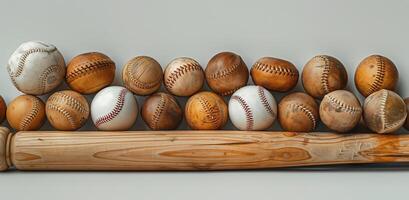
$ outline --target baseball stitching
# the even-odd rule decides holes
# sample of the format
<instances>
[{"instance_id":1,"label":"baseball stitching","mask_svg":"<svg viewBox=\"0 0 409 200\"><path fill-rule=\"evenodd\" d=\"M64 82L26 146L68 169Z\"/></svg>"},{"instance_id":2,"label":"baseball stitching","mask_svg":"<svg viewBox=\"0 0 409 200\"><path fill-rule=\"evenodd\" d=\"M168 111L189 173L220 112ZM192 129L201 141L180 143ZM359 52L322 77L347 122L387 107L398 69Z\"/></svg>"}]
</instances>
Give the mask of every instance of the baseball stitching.
<instances>
[{"instance_id":1,"label":"baseball stitching","mask_svg":"<svg viewBox=\"0 0 409 200\"><path fill-rule=\"evenodd\" d=\"M40 103L38 99L30 97L32 98L29 98L33 101L33 105L31 110L23 119L20 123L20 130L26 130L26 129L32 122L38 114L38 113L40 109Z\"/></svg>"},{"instance_id":2,"label":"baseball stitching","mask_svg":"<svg viewBox=\"0 0 409 200\"><path fill-rule=\"evenodd\" d=\"M232 74L239 69L239 65L240 67L242 63L240 60L240 63L236 64L226 68L225 70L219 71L213 74L208 76L207 78L210 79L218 79L223 78L227 76Z\"/></svg>"},{"instance_id":3,"label":"baseball stitching","mask_svg":"<svg viewBox=\"0 0 409 200\"><path fill-rule=\"evenodd\" d=\"M311 129L315 129L317 122L313 114L307 107L308 106L306 106L302 104L290 104L290 109L294 109L300 111L306 115L309 119L313 125L313 128Z\"/></svg>"},{"instance_id":4,"label":"baseball stitching","mask_svg":"<svg viewBox=\"0 0 409 200\"><path fill-rule=\"evenodd\" d=\"M199 101L203 109L206 114L206 118L210 120L210 122L215 124L219 124L220 119L221 117L219 116L220 112L220 110L218 106L211 106L208 100L204 97L200 96L199 99Z\"/></svg>"},{"instance_id":5,"label":"baseball stitching","mask_svg":"<svg viewBox=\"0 0 409 200\"><path fill-rule=\"evenodd\" d=\"M130 80L137 88L144 89L150 89L154 87L159 84L161 80L159 80L152 82L148 83L139 81L137 78L135 78L132 71L132 67L128 66L126 68L126 72Z\"/></svg>"},{"instance_id":6,"label":"baseball stitching","mask_svg":"<svg viewBox=\"0 0 409 200\"><path fill-rule=\"evenodd\" d=\"M56 47L53 47L49 49L40 48L36 48L30 49L24 52L21 56L19 60L15 74L12 73L11 70L10 66L8 64L8 70L10 74L12 77L16 77L20 76L24 68L25 63L28 56L34 53L44 52L49 53L53 52L57 50Z\"/></svg>"},{"instance_id":7,"label":"baseball stitching","mask_svg":"<svg viewBox=\"0 0 409 200\"><path fill-rule=\"evenodd\" d=\"M52 104L48 104L47 108L53 110L57 111L58 112L64 116L69 122L72 128L76 128L77 127L77 123L75 121L72 117L70 113L66 110L56 105Z\"/></svg>"},{"instance_id":8,"label":"baseball stitching","mask_svg":"<svg viewBox=\"0 0 409 200\"><path fill-rule=\"evenodd\" d=\"M283 67L279 65L277 65L273 66L266 63L258 62L257 62L253 65L255 70L257 70L273 74L276 74L285 76L298 77L298 72L288 68Z\"/></svg>"},{"instance_id":9,"label":"baseball stitching","mask_svg":"<svg viewBox=\"0 0 409 200\"><path fill-rule=\"evenodd\" d=\"M160 100L158 105L155 110L154 114L152 115L151 122L150 124L151 128L156 129L158 128L158 123L160 119L161 115L163 112L165 108L166 104L166 100L162 94L160 96Z\"/></svg>"},{"instance_id":10,"label":"baseball stitching","mask_svg":"<svg viewBox=\"0 0 409 200\"><path fill-rule=\"evenodd\" d=\"M95 124L98 128L99 126L112 120L120 113L124 105L125 101L125 97L128 91L126 90L128 89L122 89L120 92L119 96L117 97L116 104L111 112L98 118L95 123Z\"/></svg>"},{"instance_id":11,"label":"baseball stitching","mask_svg":"<svg viewBox=\"0 0 409 200\"><path fill-rule=\"evenodd\" d=\"M385 68L385 63L381 56L376 56L376 65L377 69L374 82L371 84L368 93L369 91L369 94L373 93L377 91L382 88L383 83L386 69Z\"/></svg>"},{"instance_id":12,"label":"baseball stitching","mask_svg":"<svg viewBox=\"0 0 409 200\"><path fill-rule=\"evenodd\" d=\"M236 100L240 105L245 112L246 118L246 129L248 130L252 130L254 125L254 119L253 114L250 108L250 107L245 101L242 97L235 95L234 94L231 98L232 100Z\"/></svg>"},{"instance_id":13,"label":"baseball stitching","mask_svg":"<svg viewBox=\"0 0 409 200\"><path fill-rule=\"evenodd\" d=\"M41 80L41 85L40 87L43 94L46 89L47 81L48 74L49 75L54 72L58 72L62 69L58 66L60 65L52 65L50 66L41 74L39 79Z\"/></svg>"},{"instance_id":14,"label":"baseball stitching","mask_svg":"<svg viewBox=\"0 0 409 200\"><path fill-rule=\"evenodd\" d=\"M340 108L347 113L353 114L352 113L360 112L361 110L361 108L354 107L350 105L348 105L336 98L330 95L326 95L326 97L332 105L338 108Z\"/></svg>"},{"instance_id":15,"label":"baseball stitching","mask_svg":"<svg viewBox=\"0 0 409 200\"><path fill-rule=\"evenodd\" d=\"M66 75L67 82L69 82L69 83L79 78L83 77L87 75L101 71L105 71L104 70L113 68L114 62L110 60L95 60L97 61L93 61L87 62L78 66L72 71Z\"/></svg>"},{"instance_id":16,"label":"baseball stitching","mask_svg":"<svg viewBox=\"0 0 409 200\"><path fill-rule=\"evenodd\" d=\"M386 125L386 111L385 106L386 108L386 102L388 97L388 93L385 89L383 92L382 90L382 95L380 101L379 111L379 115L381 119L383 125L383 129L385 129Z\"/></svg>"},{"instance_id":17,"label":"baseball stitching","mask_svg":"<svg viewBox=\"0 0 409 200\"><path fill-rule=\"evenodd\" d=\"M316 57L324 61L324 65L322 66L322 70L321 79L320 77L322 89L324 92L325 93L329 93L329 84L328 79L330 71L330 62L328 58L324 56L318 56Z\"/></svg>"},{"instance_id":18,"label":"baseball stitching","mask_svg":"<svg viewBox=\"0 0 409 200\"><path fill-rule=\"evenodd\" d=\"M271 107L265 95L264 91L262 87L258 86L257 89L258 87L258 96L259 96L264 108L265 108L266 111L272 115L270 116L274 116L275 113L274 113L272 108Z\"/></svg>"},{"instance_id":19,"label":"baseball stitching","mask_svg":"<svg viewBox=\"0 0 409 200\"><path fill-rule=\"evenodd\" d=\"M165 82L167 87L170 89L172 88L178 79L179 78L187 73L187 72L198 71L202 70L201 66L197 63L193 62L194 63L189 63L182 65L178 67L174 71L170 73L170 75L166 77L166 81Z\"/></svg>"}]
</instances>

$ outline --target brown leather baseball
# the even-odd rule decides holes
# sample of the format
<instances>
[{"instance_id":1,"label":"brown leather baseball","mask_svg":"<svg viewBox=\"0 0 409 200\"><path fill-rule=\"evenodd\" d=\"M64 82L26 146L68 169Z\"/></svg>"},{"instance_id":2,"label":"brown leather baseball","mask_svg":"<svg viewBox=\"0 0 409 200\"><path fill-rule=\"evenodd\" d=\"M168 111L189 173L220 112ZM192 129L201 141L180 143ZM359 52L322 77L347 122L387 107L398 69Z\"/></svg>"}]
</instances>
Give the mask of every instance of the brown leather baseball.
<instances>
[{"instance_id":1,"label":"brown leather baseball","mask_svg":"<svg viewBox=\"0 0 409 200\"><path fill-rule=\"evenodd\" d=\"M150 57L146 56L139 56L132 59L126 63L124 67L122 72L122 76L123 82L125 87L134 93L138 95L148 95L153 93L159 89L161 85L163 77L163 71L160 64L154 59Z\"/></svg>"},{"instance_id":2,"label":"brown leather baseball","mask_svg":"<svg viewBox=\"0 0 409 200\"><path fill-rule=\"evenodd\" d=\"M10 126L18 131L27 131L38 130L43 124L45 120L45 107L43 101L37 97L29 95L21 95L13 100L9 105L6 113L8 122Z\"/></svg>"},{"instance_id":3,"label":"brown leather baseball","mask_svg":"<svg viewBox=\"0 0 409 200\"><path fill-rule=\"evenodd\" d=\"M84 125L88 118L90 112L89 105L85 97L78 93L69 89L64 91L60 91L53 94L49 97L46 103L46 114L49 121L52 126L58 130L69 131L75 130L80 128Z\"/></svg>"},{"instance_id":4,"label":"brown leather baseball","mask_svg":"<svg viewBox=\"0 0 409 200\"><path fill-rule=\"evenodd\" d=\"M378 133L391 133L398 130L406 121L407 113L406 105L403 99L399 95L392 91L383 89L369 95L365 100L363 108L365 109L363 114L365 122L368 128Z\"/></svg>"},{"instance_id":5,"label":"brown leather baseball","mask_svg":"<svg viewBox=\"0 0 409 200\"><path fill-rule=\"evenodd\" d=\"M4 100L2 96L0 96L0 123L2 123L5 119L6 117L6 113L7 107Z\"/></svg>"},{"instance_id":6,"label":"brown leather baseball","mask_svg":"<svg viewBox=\"0 0 409 200\"><path fill-rule=\"evenodd\" d=\"M172 95L161 92L159 92L152 95L146 99L142 107L141 115L143 119L150 129L155 130L169 130L176 129L180 123L182 119L183 114L180 106L176 99Z\"/></svg>"},{"instance_id":7,"label":"brown leather baseball","mask_svg":"<svg viewBox=\"0 0 409 200\"><path fill-rule=\"evenodd\" d=\"M356 87L361 94L366 97L371 94L382 89L392 90L393 91L396 89L399 77L399 74L397 69L393 62L389 59L383 56L379 55L372 55L362 60L358 66L355 73L355 79L354 77Z\"/></svg>"},{"instance_id":8,"label":"brown leather baseball","mask_svg":"<svg viewBox=\"0 0 409 200\"><path fill-rule=\"evenodd\" d=\"M409 97L407 98L404 99L404 100L406 107L407 113L409 113ZM407 117L404 125L405 129L409 130L409 117Z\"/></svg>"},{"instance_id":9,"label":"brown leather baseball","mask_svg":"<svg viewBox=\"0 0 409 200\"><path fill-rule=\"evenodd\" d=\"M216 94L212 92L205 91L196 94L189 98L186 104L185 109L185 117L188 124L192 129L201 130L213 130L220 129L224 127L228 120L228 112L227 105L221 97Z\"/></svg>"},{"instance_id":10,"label":"brown leather baseball","mask_svg":"<svg viewBox=\"0 0 409 200\"><path fill-rule=\"evenodd\" d=\"M107 56L101 53L97 52L91 52L87 53L81 54L73 58L69 63L67 67L66 81L70 88L74 90L83 94L92 94L109 85L113 82L115 75L115 63Z\"/></svg>"},{"instance_id":11,"label":"brown leather baseball","mask_svg":"<svg viewBox=\"0 0 409 200\"><path fill-rule=\"evenodd\" d=\"M304 88L307 93L315 98L322 99L324 95L336 90L340 90L345 88L347 84L348 78L346 70L342 63L337 59L333 57L326 55L318 55L309 60L304 67L302 73L302 83Z\"/></svg>"},{"instance_id":12,"label":"brown leather baseball","mask_svg":"<svg viewBox=\"0 0 409 200\"><path fill-rule=\"evenodd\" d=\"M313 131L316 127L319 120L318 109L318 105L314 98L305 93L300 92L296 92L288 95L282 98L278 106L278 116L280 124L283 129L287 131L302 132L306 132Z\"/></svg>"},{"instance_id":13,"label":"brown leather baseball","mask_svg":"<svg viewBox=\"0 0 409 200\"><path fill-rule=\"evenodd\" d=\"M278 92L286 92L294 88L298 81L299 73L297 69L291 62L284 60L276 58L270 57L263 57L256 61L252 67L250 72L253 80L256 85L260 85L267 89Z\"/></svg>"},{"instance_id":14,"label":"brown leather baseball","mask_svg":"<svg viewBox=\"0 0 409 200\"><path fill-rule=\"evenodd\" d=\"M167 90L171 93L178 96L190 96L197 92L202 88L204 81L204 73L202 68L198 62L191 58L184 57L180 57L173 60L168 64L164 72L164 83Z\"/></svg>"},{"instance_id":15,"label":"brown leather baseball","mask_svg":"<svg viewBox=\"0 0 409 200\"><path fill-rule=\"evenodd\" d=\"M234 53L230 52L221 52L212 57L209 62L205 70L205 74L207 82L210 88L215 92L221 95L229 95L233 93L238 89L248 84L249 73L248 68L240 56Z\"/></svg>"},{"instance_id":16,"label":"brown leather baseball","mask_svg":"<svg viewBox=\"0 0 409 200\"><path fill-rule=\"evenodd\" d=\"M319 112L321 120L326 126L332 130L339 132L346 132L351 130L357 126L361 119L362 115L362 110L360 102L354 94L348 91L344 90L336 90L325 95L321 103Z\"/></svg>"}]
</instances>

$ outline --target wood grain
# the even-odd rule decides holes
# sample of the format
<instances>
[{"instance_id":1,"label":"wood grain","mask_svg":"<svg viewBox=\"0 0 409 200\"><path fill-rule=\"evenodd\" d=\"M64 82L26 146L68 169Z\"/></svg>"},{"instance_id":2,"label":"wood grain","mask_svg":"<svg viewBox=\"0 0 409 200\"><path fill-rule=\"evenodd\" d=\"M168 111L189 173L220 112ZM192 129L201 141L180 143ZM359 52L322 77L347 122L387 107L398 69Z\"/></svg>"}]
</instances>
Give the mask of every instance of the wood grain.
<instances>
[{"instance_id":1,"label":"wood grain","mask_svg":"<svg viewBox=\"0 0 409 200\"><path fill-rule=\"evenodd\" d=\"M149 131L125 132L37 132L20 132L14 135L11 140L10 151L11 162L18 170L216 170L255 169L298 166L366 163L409 162L409 135L345 134L317 133L268 132L246 131Z\"/></svg>"}]
</instances>

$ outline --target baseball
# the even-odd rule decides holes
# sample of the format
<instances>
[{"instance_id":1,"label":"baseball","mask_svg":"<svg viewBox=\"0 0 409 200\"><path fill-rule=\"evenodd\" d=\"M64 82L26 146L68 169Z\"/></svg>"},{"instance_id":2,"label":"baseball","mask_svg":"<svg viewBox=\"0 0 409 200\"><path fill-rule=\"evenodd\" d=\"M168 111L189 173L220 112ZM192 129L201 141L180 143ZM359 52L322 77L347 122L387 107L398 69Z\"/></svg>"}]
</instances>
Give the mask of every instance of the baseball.
<instances>
[{"instance_id":1,"label":"baseball","mask_svg":"<svg viewBox=\"0 0 409 200\"><path fill-rule=\"evenodd\" d=\"M361 119L362 114L362 110L360 102L354 94L348 91L344 90L336 90L325 95L321 103L319 112L321 120L326 126L332 130L339 132L346 132L351 130L357 126Z\"/></svg>"},{"instance_id":2,"label":"baseball","mask_svg":"<svg viewBox=\"0 0 409 200\"><path fill-rule=\"evenodd\" d=\"M141 115L143 119L150 129L155 130L169 130L176 129L180 123L182 119L183 114L181 108L176 99L172 95L160 92L152 95L146 99L142 107Z\"/></svg>"},{"instance_id":3,"label":"baseball","mask_svg":"<svg viewBox=\"0 0 409 200\"><path fill-rule=\"evenodd\" d=\"M204 73L202 68L198 62L191 58L181 57L182 58L177 58L171 61L167 66L164 72L164 83L167 90L171 93L178 96L190 96L197 92L202 88L204 81Z\"/></svg>"},{"instance_id":4,"label":"baseball","mask_svg":"<svg viewBox=\"0 0 409 200\"><path fill-rule=\"evenodd\" d=\"M221 97L216 94L212 92L204 91L205 92L200 92L196 94L189 98L186 104L185 109L185 117L188 124L192 129L203 130L213 130L220 129L224 127L228 120L228 112L227 105Z\"/></svg>"},{"instance_id":5,"label":"baseball","mask_svg":"<svg viewBox=\"0 0 409 200\"><path fill-rule=\"evenodd\" d=\"M404 100L406 107L407 113L409 113L409 97L407 98L404 99ZM407 117L404 125L405 129L409 130L409 117Z\"/></svg>"},{"instance_id":6,"label":"baseball","mask_svg":"<svg viewBox=\"0 0 409 200\"><path fill-rule=\"evenodd\" d=\"M394 91L397 86L399 75L398 71L396 67L392 61L385 57L380 55L371 55L363 60L358 66L355 73L355 79L354 77L356 87L361 94L366 97L373 93L382 89L385 89Z\"/></svg>"},{"instance_id":7,"label":"baseball","mask_svg":"<svg viewBox=\"0 0 409 200\"><path fill-rule=\"evenodd\" d=\"M295 87L298 81L299 73L297 69L291 62L284 60L276 58L268 57L263 57L256 61L252 67L250 71L253 80L256 85L259 85L267 89L278 92L285 92L289 91Z\"/></svg>"},{"instance_id":8,"label":"baseball","mask_svg":"<svg viewBox=\"0 0 409 200\"><path fill-rule=\"evenodd\" d=\"M92 94L109 85L113 82L115 75L115 63L107 56L101 53L97 52L92 52L81 54L75 57L68 63L67 68L66 81L70 88L74 90L83 94Z\"/></svg>"},{"instance_id":9,"label":"baseball","mask_svg":"<svg viewBox=\"0 0 409 200\"><path fill-rule=\"evenodd\" d=\"M110 86L99 91L94 98L91 104L91 116L95 126L100 130L106 130L115 131L126 130L130 129L135 122L137 118L138 112L138 105L136 100L132 93L127 89L123 87L117 86Z\"/></svg>"},{"instance_id":10,"label":"baseball","mask_svg":"<svg viewBox=\"0 0 409 200\"><path fill-rule=\"evenodd\" d=\"M229 95L233 93L240 88L247 85L248 80L249 76L249 72L246 65L240 56L234 53L230 52L221 52L212 57L209 62L205 70L205 74L207 82L210 88L217 93L223 95Z\"/></svg>"},{"instance_id":11,"label":"baseball","mask_svg":"<svg viewBox=\"0 0 409 200\"><path fill-rule=\"evenodd\" d=\"M335 58L330 56L324 55L318 55L309 60L303 69L302 76L302 83L304 88L307 93L315 98L322 99L324 95L336 90L340 90L345 88L347 84L348 78L346 70L341 62Z\"/></svg>"},{"instance_id":12,"label":"baseball","mask_svg":"<svg viewBox=\"0 0 409 200\"><path fill-rule=\"evenodd\" d=\"M6 114L9 125L13 128L19 131L30 131L39 129L43 124L45 120L45 107L43 101L37 97L29 95L21 95L13 100L8 106Z\"/></svg>"},{"instance_id":13,"label":"baseball","mask_svg":"<svg viewBox=\"0 0 409 200\"><path fill-rule=\"evenodd\" d=\"M0 123L2 123L6 117L6 113L7 107L4 100L2 96L0 96Z\"/></svg>"},{"instance_id":14,"label":"baseball","mask_svg":"<svg viewBox=\"0 0 409 200\"><path fill-rule=\"evenodd\" d=\"M277 107L276 102L274 98L270 92L264 88L260 86L246 86L236 91L231 97L229 101L229 107L228 105L230 119L235 127L241 130L264 130L272 126L277 114Z\"/></svg>"},{"instance_id":15,"label":"baseball","mask_svg":"<svg viewBox=\"0 0 409 200\"><path fill-rule=\"evenodd\" d=\"M319 119L318 106L314 98L305 93L300 92L296 92L288 95L281 99L278 105L278 117L280 124L283 129L287 131L300 132L308 132L313 131L316 127L318 123Z\"/></svg>"},{"instance_id":16,"label":"baseball","mask_svg":"<svg viewBox=\"0 0 409 200\"><path fill-rule=\"evenodd\" d=\"M87 120L89 116L89 105L85 97L78 93L74 91L68 90L57 92L51 95L46 102L46 115L48 120L52 126L58 130L67 131L71 131L76 130L80 128L84 125Z\"/></svg>"},{"instance_id":17,"label":"baseball","mask_svg":"<svg viewBox=\"0 0 409 200\"><path fill-rule=\"evenodd\" d=\"M24 93L34 95L42 95L51 91L57 87L63 82L66 71L64 59L62 55L55 46L43 42L32 41L21 44L11 56L8 62L7 69L12 82L18 90Z\"/></svg>"},{"instance_id":18,"label":"baseball","mask_svg":"<svg viewBox=\"0 0 409 200\"><path fill-rule=\"evenodd\" d=\"M391 133L398 130L405 122L407 116L406 105L402 98L399 95L392 91L383 89L369 95L365 100L363 108L363 116L366 124L369 129L378 133Z\"/></svg>"},{"instance_id":19,"label":"baseball","mask_svg":"<svg viewBox=\"0 0 409 200\"><path fill-rule=\"evenodd\" d=\"M122 76L123 82L125 87L134 93L138 95L148 95L153 93L160 88L163 77L163 72L161 67L159 63L154 59L150 57L146 56L139 56L132 59L126 63L124 67L122 72Z\"/></svg>"}]
</instances>

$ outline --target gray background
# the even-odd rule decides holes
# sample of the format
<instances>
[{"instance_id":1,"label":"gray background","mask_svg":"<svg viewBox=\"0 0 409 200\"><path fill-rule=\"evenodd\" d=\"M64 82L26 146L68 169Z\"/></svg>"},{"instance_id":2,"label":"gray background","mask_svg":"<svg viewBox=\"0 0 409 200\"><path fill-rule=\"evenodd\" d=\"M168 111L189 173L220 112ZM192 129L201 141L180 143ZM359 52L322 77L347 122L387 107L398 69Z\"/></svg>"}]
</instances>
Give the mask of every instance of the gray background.
<instances>
[{"instance_id":1,"label":"gray background","mask_svg":"<svg viewBox=\"0 0 409 200\"><path fill-rule=\"evenodd\" d=\"M8 103L20 94L12 85L7 75L6 66L8 58L21 42L32 40L42 40L56 45L63 54L67 62L75 55L89 51L100 51L111 57L117 64L116 85L121 84L120 71L126 61L137 55L148 55L154 57L164 66L174 57L187 56L197 59L204 67L213 55L221 51L233 51L241 55L249 67L261 56L271 56L290 60L301 70L308 59L318 54L327 54L335 56L343 62L349 73L349 89L356 92L353 82L354 69L364 57L376 53L389 57L397 66L400 72L400 94L404 97L409 96L409 89L402 86L409 84L406 78L409 73L408 40L409 1L393 1L355 0L341 1L319 0L305 1L285 0L221 1L213 0L191 1L187 0L161 1L140 0L136 1L101 1L62 0L10 1L1 0L0 25L0 62L3 66L0 70L0 93ZM327 199L362 198L383 199L399 195L405 195L409 178L408 170L401 167L392 167L388 170L382 170L372 167L348 168L331 168L326 171L306 170L282 170L186 173L151 173L143 172L133 173L17 172L0 173L0 190L2 199L31 199L35 198L50 199L114 199L138 197L142 199L279 199ZM133 130L146 129L140 117ZM302 91L300 83L295 90ZM92 128L89 122L85 129ZM275 94L278 101L281 94ZM140 104L144 98L138 97ZM43 129L51 129L47 124ZM276 122L274 129L279 130Z\"/></svg>"}]
</instances>

